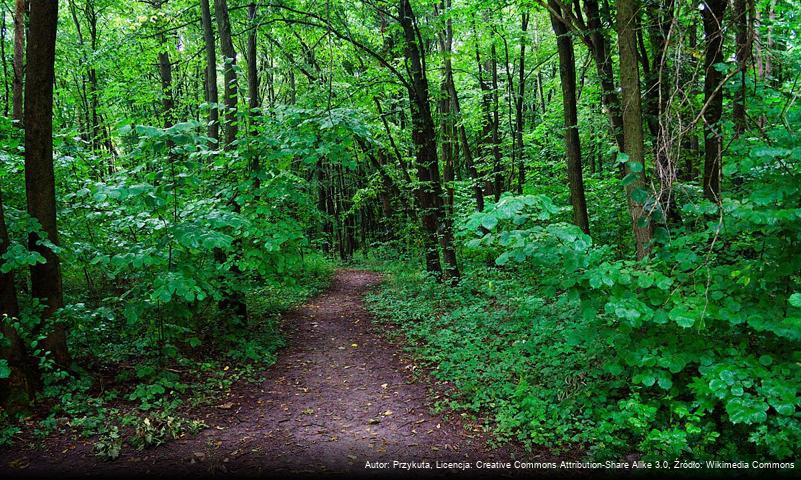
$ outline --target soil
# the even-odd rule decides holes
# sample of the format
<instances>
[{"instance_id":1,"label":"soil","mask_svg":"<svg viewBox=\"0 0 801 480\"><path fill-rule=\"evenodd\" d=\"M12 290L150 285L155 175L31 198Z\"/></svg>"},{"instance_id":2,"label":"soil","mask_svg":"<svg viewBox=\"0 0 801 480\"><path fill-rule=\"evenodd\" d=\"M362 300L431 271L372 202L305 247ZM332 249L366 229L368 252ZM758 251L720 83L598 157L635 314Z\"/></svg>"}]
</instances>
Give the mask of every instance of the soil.
<instances>
[{"instance_id":1,"label":"soil","mask_svg":"<svg viewBox=\"0 0 801 480\"><path fill-rule=\"evenodd\" d=\"M125 446L119 459L105 462L93 454L91 441L53 437L46 440L43 449L17 445L0 453L0 478L16 477L121 476L255 476L270 473L382 476L405 473L391 462L428 462L432 468L438 462L512 461L519 457L532 462L554 460L546 453L523 454L511 447L493 451L482 429L451 412L450 416L432 414L432 384L426 375L413 374L418 367L381 331L386 328L375 324L363 305L363 294L381 282L378 273L353 270L338 270L328 291L284 316L283 321L287 342L276 363L264 372L265 382L258 384L239 382L219 404L193 413L210 427L196 435L181 438L158 447L141 451ZM408 471L409 475L458 473L459 468ZM366 468L367 462L388 462L388 468ZM496 476L503 471L487 470L486 475Z\"/></svg>"}]
</instances>

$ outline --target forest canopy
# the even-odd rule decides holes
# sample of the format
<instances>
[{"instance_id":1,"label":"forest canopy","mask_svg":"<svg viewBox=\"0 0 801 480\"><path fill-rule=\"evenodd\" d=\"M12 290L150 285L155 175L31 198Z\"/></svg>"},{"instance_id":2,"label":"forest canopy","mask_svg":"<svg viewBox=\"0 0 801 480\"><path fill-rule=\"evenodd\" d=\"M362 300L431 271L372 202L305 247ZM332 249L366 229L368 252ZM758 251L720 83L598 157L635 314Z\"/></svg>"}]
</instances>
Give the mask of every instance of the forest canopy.
<instances>
[{"instance_id":1,"label":"forest canopy","mask_svg":"<svg viewBox=\"0 0 801 480\"><path fill-rule=\"evenodd\" d=\"M257 375L280 356L285 336L278 315L324 289L334 268L347 264L384 272L384 284L367 298L379 325L392 325L418 361L455 388L438 407L476 419L499 441L557 451L578 449L592 459L619 459L632 453L651 459L698 458L793 459L801 453L801 107L800 1L796 0L275 0L3 0L0 16L0 314L0 446L30 434L43 438L70 429L94 440L99 457L114 459L125 445L142 448L205 428L200 421L181 417L181 409Z\"/></svg>"}]
</instances>

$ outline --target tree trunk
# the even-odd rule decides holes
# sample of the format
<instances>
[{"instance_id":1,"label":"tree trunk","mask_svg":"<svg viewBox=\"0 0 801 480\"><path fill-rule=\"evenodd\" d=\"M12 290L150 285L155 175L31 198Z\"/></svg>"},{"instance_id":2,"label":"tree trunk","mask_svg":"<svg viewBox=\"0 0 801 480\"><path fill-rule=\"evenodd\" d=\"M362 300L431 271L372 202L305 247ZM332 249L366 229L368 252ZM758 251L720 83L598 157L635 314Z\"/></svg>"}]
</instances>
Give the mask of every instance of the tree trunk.
<instances>
[{"instance_id":1,"label":"tree trunk","mask_svg":"<svg viewBox=\"0 0 801 480\"><path fill-rule=\"evenodd\" d=\"M587 17L587 25L590 30L589 37L594 61L602 90L601 101L607 115L618 148L622 151L624 144L623 123L619 99L615 85L611 53L608 39L604 34L601 22L598 4L597 0L585 0L584 4Z\"/></svg>"},{"instance_id":2,"label":"tree trunk","mask_svg":"<svg viewBox=\"0 0 801 480\"><path fill-rule=\"evenodd\" d=\"M455 126L458 133L466 166L471 177L476 203L476 210L480 212L484 210L484 197L471 149L464 125L460 118L461 112L460 104L453 76L451 60L453 37L452 22L447 18L445 31L440 34L440 48L443 55L443 65L442 94L446 101L450 102L451 117L457 121ZM451 3L447 0L443 0L443 8L449 8Z\"/></svg>"},{"instance_id":3,"label":"tree trunk","mask_svg":"<svg viewBox=\"0 0 801 480\"><path fill-rule=\"evenodd\" d=\"M635 192L643 192L645 184L644 171L644 151L640 83L638 60L636 31L637 25L636 18L639 5L637 0L618 0L617 22L622 96L624 139L624 151L629 158L625 165L626 177L624 177L629 208L634 233L637 259L642 259L649 254L652 235L649 220L643 206L643 202L636 199Z\"/></svg>"},{"instance_id":4,"label":"tree trunk","mask_svg":"<svg viewBox=\"0 0 801 480\"><path fill-rule=\"evenodd\" d=\"M692 120L693 112L683 112L684 123L690 125L685 135L686 143L685 163L682 177L689 182L695 179L697 171L695 164L699 154L699 144L696 125ZM682 56L683 63L682 69L685 86L689 84L689 94L692 98L698 94L697 83L695 80L695 74L697 67L697 61L693 54L697 46L697 25L695 21L690 23L688 37L688 45L690 52Z\"/></svg>"},{"instance_id":5,"label":"tree trunk","mask_svg":"<svg viewBox=\"0 0 801 480\"><path fill-rule=\"evenodd\" d=\"M254 126L254 116L257 110L261 105L259 93L258 61L257 54L257 36L256 13L256 4L251 2L248 6L248 16L249 24L251 29L248 36L248 53L247 57L248 67L248 78L249 111L248 115L251 120L250 125L252 134L256 133ZM260 180L258 175L258 171L260 167L260 161L259 157L255 152L251 152L250 168L254 175L254 184L257 189L260 185Z\"/></svg>"},{"instance_id":6,"label":"tree trunk","mask_svg":"<svg viewBox=\"0 0 801 480\"><path fill-rule=\"evenodd\" d=\"M530 15L528 12L522 14L521 20L520 55L518 77L518 89L515 106L515 114L516 124L515 131L516 135L515 142L515 149L517 153L518 167L518 194L522 194L524 189L526 173L523 139L524 118L523 115L523 104L525 92L525 62L527 35L527 31Z\"/></svg>"},{"instance_id":7,"label":"tree trunk","mask_svg":"<svg viewBox=\"0 0 801 480\"><path fill-rule=\"evenodd\" d=\"M569 34L567 26L552 13L551 18L552 27L557 38L557 43L563 99L564 123L564 135L567 163L567 170L574 223L582 229L585 233L589 234L589 220L587 210L583 180L581 152L577 117L576 74L573 44ZM561 16L561 10L559 4L554 0L549 0L550 7Z\"/></svg>"},{"instance_id":8,"label":"tree trunk","mask_svg":"<svg viewBox=\"0 0 801 480\"><path fill-rule=\"evenodd\" d=\"M0 359L5 359L11 371L8 378L0 380L0 406L12 412L16 411L30 404L39 383L38 372L35 362L26 353L24 344L18 333L12 324L12 319L19 317L19 309L14 280L14 272L10 271L5 273L0 272L0 334L5 337L6 346L0 347ZM9 237L4 216L2 193L0 191L0 259L6 252L9 245Z\"/></svg>"},{"instance_id":9,"label":"tree trunk","mask_svg":"<svg viewBox=\"0 0 801 480\"><path fill-rule=\"evenodd\" d=\"M4 85L4 110L3 115L8 117L9 109L9 99L8 70L6 60L6 55L5 48L7 28L6 20L6 16L3 14L0 26L0 59L2 60Z\"/></svg>"},{"instance_id":10,"label":"tree trunk","mask_svg":"<svg viewBox=\"0 0 801 480\"><path fill-rule=\"evenodd\" d=\"M723 61L723 53L722 48L723 42L722 21L727 4L727 0L707 0L702 11L705 39L705 73L704 90L706 109L704 113L705 149L703 190L706 198L720 204L720 191L722 159L722 127L719 123L722 113L723 101L722 88L718 88L723 80L722 75L714 66Z\"/></svg>"},{"instance_id":11,"label":"tree trunk","mask_svg":"<svg viewBox=\"0 0 801 480\"><path fill-rule=\"evenodd\" d=\"M13 68L14 72L13 85L13 107L12 111L13 119L20 122L20 127L23 121L23 85L24 73L25 32L26 0L15 0L14 29L14 53Z\"/></svg>"},{"instance_id":12,"label":"tree trunk","mask_svg":"<svg viewBox=\"0 0 801 480\"><path fill-rule=\"evenodd\" d=\"M256 4L251 2L248 6L248 16L249 24L251 29L248 36L248 53L247 57L248 65L248 83L249 105L250 109L260 108L259 86L257 54L257 36L256 13Z\"/></svg>"},{"instance_id":13,"label":"tree trunk","mask_svg":"<svg viewBox=\"0 0 801 480\"><path fill-rule=\"evenodd\" d=\"M670 31L674 18L675 0L669 0L656 4L650 4L648 10L652 51L652 65L648 79L647 107L649 111L648 124L654 141L655 171L661 188L656 196L667 219L676 221L680 219L675 203L672 187L677 175L677 166L674 160L674 150L670 133L668 128L669 124L668 112L672 81L667 62L667 53Z\"/></svg>"},{"instance_id":14,"label":"tree trunk","mask_svg":"<svg viewBox=\"0 0 801 480\"><path fill-rule=\"evenodd\" d=\"M52 132L55 47L58 11L58 2L50 0L31 0L30 21L27 55L28 61L25 94L25 178L28 213L39 222L48 239L42 239L35 233L29 234L29 249L38 252L45 258L45 262L30 267L32 297L39 299L44 308L42 313L43 321L63 306L62 280L59 259L56 253L45 245L40 244L40 240L49 240L52 244L58 245L54 172L53 165L53 141ZM66 329L63 324L57 324L45 339L45 347L50 350L57 364L65 368L71 363L66 343Z\"/></svg>"},{"instance_id":15,"label":"tree trunk","mask_svg":"<svg viewBox=\"0 0 801 480\"><path fill-rule=\"evenodd\" d=\"M219 145L219 112L218 105L219 101L217 83L217 66L215 40L209 4L209 0L200 0L201 10L201 20L204 38L206 57L205 80L205 100L209 105L207 134L209 138L213 139Z\"/></svg>"},{"instance_id":16,"label":"tree trunk","mask_svg":"<svg viewBox=\"0 0 801 480\"><path fill-rule=\"evenodd\" d=\"M233 44L228 9L226 0L214 0L215 11L224 63L224 96L225 112L224 141L226 150L232 149L238 133L237 116L237 99L238 91L237 87L236 56Z\"/></svg>"},{"instance_id":17,"label":"tree trunk","mask_svg":"<svg viewBox=\"0 0 801 480\"><path fill-rule=\"evenodd\" d=\"M735 128L735 134L738 136L746 130L747 123L746 122L746 81L748 65L751 53L751 31L749 17L749 0L734 0L733 3L736 28L736 60L739 73L739 84L734 98L733 117Z\"/></svg>"},{"instance_id":18,"label":"tree trunk","mask_svg":"<svg viewBox=\"0 0 801 480\"><path fill-rule=\"evenodd\" d=\"M431 114L429 90L421 55L422 49L417 40L416 21L409 0L400 0L399 11L399 20L404 36L406 58L409 65L410 81L408 88L413 129L412 137L415 148L415 154L419 185L417 189L418 203L421 209L422 222L425 233L424 245L427 271L440 276L442 272L437 245L440 236L443 236L445 262L448 275L457 279L459 274L453 247L447 231L447 219L443 218L443 202L439 171L436 138L433 119Z\"/></svg>"}]
</instances>

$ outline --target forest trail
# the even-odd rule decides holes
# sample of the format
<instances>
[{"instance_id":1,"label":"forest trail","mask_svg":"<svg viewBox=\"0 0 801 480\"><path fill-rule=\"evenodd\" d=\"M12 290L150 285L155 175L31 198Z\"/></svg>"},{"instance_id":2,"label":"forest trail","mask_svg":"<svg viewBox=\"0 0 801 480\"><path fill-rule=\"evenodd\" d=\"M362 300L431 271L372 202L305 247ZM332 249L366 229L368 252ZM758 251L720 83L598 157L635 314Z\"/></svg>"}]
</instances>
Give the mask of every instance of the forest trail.
<instances>
[{"instance_id":1,"label":"forest trail","mask_svg":"<svg viewBox=\"0 0 801 480\"><path fill-rule=\"evenodd\" d=\"M194 436L178 439L159 447L139 451L126 446L121 457L112 463L103 461L92 455L91 444L58 439L62 444L49 445L46 451L16 451L1 455L0 477L11 461L27 463L27 467L13 472L30 474L55 473L99 475L184 474L254 474L278 471L298 473L326 472L337 473L382 473L365 469L365 461L435 461L486 460L500 456L507 462L510 455L488 450L486 439L476 428L466 429L461 418L453 415L449 418L431 414L426 382L412 380L414 366L396 347L380 336L363 305L363 295L381 281L377 273L339 269L327 291L283 317L288 346L280 351L277 362L264 372L265 382L258 384L236 383L229 395L213 407L192 413L206 422L209 428Z\"/></svg>"}]
</instances>

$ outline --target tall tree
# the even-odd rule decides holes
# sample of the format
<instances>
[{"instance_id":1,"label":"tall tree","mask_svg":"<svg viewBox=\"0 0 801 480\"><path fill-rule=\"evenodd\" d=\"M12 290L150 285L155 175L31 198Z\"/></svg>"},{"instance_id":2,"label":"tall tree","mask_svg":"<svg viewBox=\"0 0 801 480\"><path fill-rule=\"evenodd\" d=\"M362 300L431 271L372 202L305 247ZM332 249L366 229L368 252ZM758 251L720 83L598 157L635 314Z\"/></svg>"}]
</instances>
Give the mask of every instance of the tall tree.
<instances>
[{"instance_id":1,"label":"tall tree","mask_svg":"<svg viewBox=\"0 0 801 480\"><path fill-rule=\"evenodd\" d=\"M25 43L25 20L27 9L27 4L26 0L15 0L14 27L14 50L13 69L14 73L13 84L13 110L12 108L13 119L19 122L23 122L23 100L24 94L23 90Z\"/></svg>"},{"instance_id":2,"label":"tall tree","mask_svg":"<svg viewBox=\"0 0 801 480\"><path fill-rule=\"evenodd\" d=\"M582 229L585 233L589 234L589 220L587 210L583 180L581 152L577 115L576 76L575 61L573 43L566 24L561 20L562 12L559 3L555 0L549 0L552 27L557 39L557 47L558 51L563 101L564 129L564 135L570 196L573 212L574 223Z\"/></svg>"},{"instance_id":3,"label":"tall tree","mask_svg":"<svg viewBox=\"0 0 801 480\"><path fill-rule=\"evenodd\" d=\"M514 148L516 151L516 157L518 161L518 193L522 195L526 178L526 170L523 140L524 118L523 111L525 91L525 82L526 78L525 69L526 47L528 39L527 31L530 17L530 13L526 11L521 14L521 25L520 48L518 78L518 87L515 99L515 131Z\"/></svg>"},{"instance_id":4,"label":"tall tree","mask_svg":"<svg viewBox=\"0 0 801 480\"><path fill-rule=\"evenodd\" d=\"M162 108L163 124L165 128L171 127L174 123L173 115L175 103L173 89L173 81L172 64L170 58L166 37L164 33L159 33L160 48L158 55L158 63L162 94L161 96L162 104ZM154 0L153 6L158 10L165 5L167 0Z\"/></svg>"},{"instance_id":5,"label":"tall tree","mask_svg":"<svg viewBox=\"0 0 801 480\"><path fill-rule=\"evenodd\" d=\"M584 0L585 11L587 18L588 33L586 42L590 47L599 80L602 88L601 101L608 117L611 129L618 147L621 151L624 145L622 113L620 107L620 102L615 84L612 60L612 54L608 38L602 27L600 12L597 0Z\"/></svg>"},{"instance_id":6,"label":"tall tree","mask_svg":"<svg viewBox=\"0 0 801 480\"><path fill-rule=\"evenodd\" d=\"M747 71L751 53L752 32L750 15L751 5L754 0L733 0L733 6L734 10L733 14L736 27L736 61L739 72L738 79L739 84L734 99L733 118L735 125L735 131L737 135L741 134L746 128L746 96L747 90L746 85Z\"/></svg>"},{"instance_id":7,"label":"tall tree","mask_svg":"<svg viewBox=\"0 0 801 480\"><path fill-rule=\"evenodd\" d=\"M449 234L449 219L444 217L442 191L438 161L436 135L430 107L430 95L424 65L423 46L418 43L417 22L409 0L400 0L398 18L402 29L405 48L405 56L409 66L410 78L407 87L409 97L412 121L412 137L415 148L416 166L419 184L417 188L418 204L420 208L425 235L424 245L427 271L436 275L441 274L442 270L437 245L439 240L443 245L443 255L446 265L446 272L450 278L459 278L459 273L453 241Z\"/></svg>"},{"instance_id":8,"label":"tall tree","mask_svg":"<svg viewBox=\"0 0 801 480\"><path fill-rule=\"evenodd\" d=\"M255 112L261 105L259 88L257 41L256 4L252 1L248 6L248 17L250 30L247 43L248 80L249 114L251 121L251 131L255 134L255 129L253 129L253 120ZM254 182L257 187L261 184L256 172L260 169L260 164L259 156L254 152L251 157L250 167L252 172L254 172Z\"/></svg>"},{"instance_id":9,"label":"tall tree","mask_svg":"<svg viewBox=\"0 0 801 480\"><path fill-rule=\"evenodd\" d=\"M12 323L13 319L19 317L19 308L13 271L4 272L0 268L0 335L5 338L5 345L0 341L0 359L6 359L10 373L7 379L0 381L0 406L12 411L25 406L30 402L38 380L35 364L27 354L24 344ZM8 249L10 242L4 214L2 192L0 192L0 265L2 265L2 257Z\"/></svg>"},{"instance_id":10,"label":"tall tree","mask_svg":"<svg viewBox=\"0 0 801 480\"><path fill-rule=\"evenodd\" d=\"M721 118L723 105L722 85L723 75L715 66L723 61L723 42L724 38L722 26L723 18L728 0L705 0L702 11L705 40L705 68L704 91L706 109L703 116L705 137L704 146L704 170L703 189L705 197L717 203L721 202L720 189L722 169L722 126L719 122Z\"/></svg>"},{"instance_id":11,"label":"tall tree","mask_svg":"<svg viewBox=\"0 0 801 480\"><path fill-rule=\"evenodd\" d=\"M218 28L221 50L224 62L223 74L224 78L224 99L225 111L224 142L226 151L232 149L238 133L237 116L237 98L238 92L236 66L236 53L233 45L227 0L214 0L215 12Z\"/></svg>"},{"instance_id":12,"label":"tall tree","mask_svg":"<svg viewBox=\"0 0 801 480\"><path fill-rule=\"evenodd\" d=\"M201 10L201 21L203 32L206 56L205 75L205 100L209 105L207 135L216 142L219 143L219 113L218 104L219 102L217 80L217 67L215 39L210 10L209 0L200 0Z\"/></svg>"},{"instance_id":13,"label":"tall tree","mask_svg":"<svg viewBox=\"0 0 801 480\"><path fill-rule=\"evenodd\" d=\"M30 0L30 26L28 39L24 118L25 130L25 180L28 214L39 222L44 237L33 231L29 237L29 249L42 255L45 260L30 267L31 293L44 307L43 318L48 318L63 305L62 281L59 257L49 244L58 245L53 157L53 97L56 32L58 20L58 2L50 0ZM66 327L62 324L57 324L46 338L45 345L52 353L54 359L60 366L68 366L70 362L66 341Z\"/></svg>"},{"instance_id":14,"label":"tall tree","mask_svg":"<svg viewBox=\"0 0 801 480\"><path fill-rule=\"evenodd\" d=\"M626 176L624 179L635 242L637 259L642 259L649 254L652 235L649 220L643 206L642 197L636 198L644 192L645 181L644 174L644 152L641 96L636 33L637 23L638 0L619 0L617 7L617 24L620 64L620 80L622 92L624 151L628 158L625 167Z\"/></svg>"}]
</instances>

